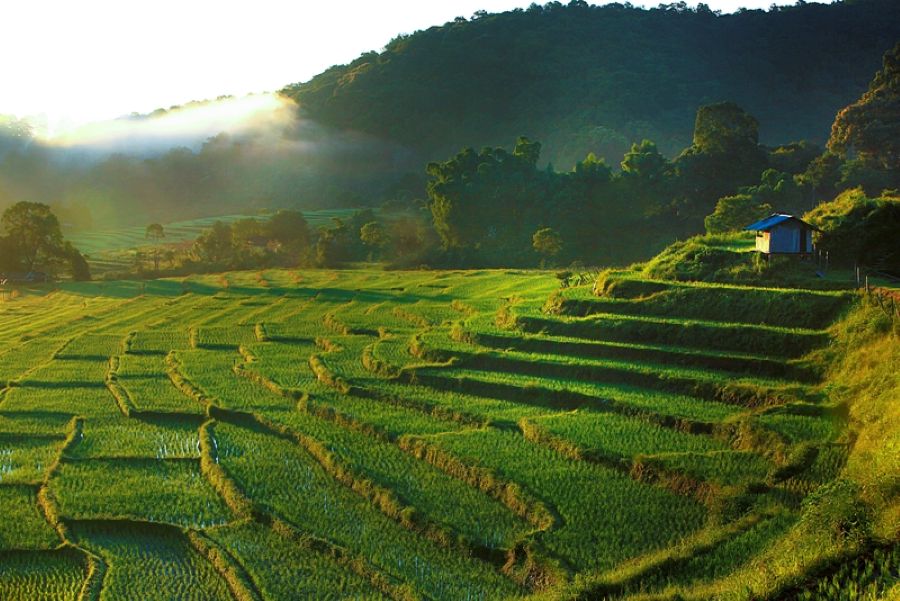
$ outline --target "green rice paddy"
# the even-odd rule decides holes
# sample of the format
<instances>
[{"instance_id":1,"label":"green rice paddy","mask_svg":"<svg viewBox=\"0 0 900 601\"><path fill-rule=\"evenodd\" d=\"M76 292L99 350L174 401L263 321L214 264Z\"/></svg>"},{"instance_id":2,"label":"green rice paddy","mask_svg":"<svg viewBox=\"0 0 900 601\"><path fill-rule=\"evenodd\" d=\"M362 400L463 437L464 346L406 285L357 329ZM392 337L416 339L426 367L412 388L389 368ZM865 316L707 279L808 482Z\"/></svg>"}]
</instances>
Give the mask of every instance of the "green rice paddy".
<instances>
[{"instance_id":1,"label":"green rice paddy","mask_svg":"<svg viewBox=\"0 0 900 601\"><path fill-rule=\"evenodd\" d=\"M579 582L603 582L609 598L670 593L676 587L715 581L751 564L759 553L793 526L805 499L840 471L848 451L841 421L828 407L814 371L795 359L827 342L827 327L851 298L844 293L651 283L623 274L618 295L596 298L588 288L562 291L552 274L509 271L414 272L264 270L145 282L92 282L28 289L0 304L0 590L2 599L513 599L548 594ZM134 246L144 231L102 236L81 240L94 254ZM167 227L173 239L189 239L205 221ZM738 305L746 292L746 307L729 314L715 298L722 293ZM754 322L751 312L783 297L786 304ZM541 311L554 293L557 312Z\"/></svg>"}]
</instances>

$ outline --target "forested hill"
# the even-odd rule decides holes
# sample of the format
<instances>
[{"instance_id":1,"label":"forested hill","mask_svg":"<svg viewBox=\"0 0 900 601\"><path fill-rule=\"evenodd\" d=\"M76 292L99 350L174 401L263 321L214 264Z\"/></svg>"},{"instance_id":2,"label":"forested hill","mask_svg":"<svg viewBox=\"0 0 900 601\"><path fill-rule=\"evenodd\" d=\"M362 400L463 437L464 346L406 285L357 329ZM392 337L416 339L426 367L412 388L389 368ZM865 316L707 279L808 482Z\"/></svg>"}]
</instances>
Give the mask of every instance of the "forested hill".
<instances>
[{"instance_id":1,"label":"forested hill","mask_svg":"<svg viewBox=\"0 0 900 601\"><path fill-rule=\"evenodd\" d=\"M392 40L381 53L367 52L349 65L333 67L305 83L288 86L282 92L297 101L309 116L328 125L375 134L417 150L426 159L441 159L465 146L498 145L523 134L544 142L544 158L565 169L591 151L613 160L622 155L633 141L650 138L670 157L690 143L696 109L703 104L725 100L735 101L759 120L761 141L770 145L805 138L821 144L827 139L835 112L859 96L880 64L882 53L900 38L900 4L894 0L851 0L829 5L800 3L791 7L718 15L706 8L691 10L682 3L646 10L619 4L594 6L575 0L564 6L558 2L497 14L482 13Z\"/></svg>"}]
</instances>

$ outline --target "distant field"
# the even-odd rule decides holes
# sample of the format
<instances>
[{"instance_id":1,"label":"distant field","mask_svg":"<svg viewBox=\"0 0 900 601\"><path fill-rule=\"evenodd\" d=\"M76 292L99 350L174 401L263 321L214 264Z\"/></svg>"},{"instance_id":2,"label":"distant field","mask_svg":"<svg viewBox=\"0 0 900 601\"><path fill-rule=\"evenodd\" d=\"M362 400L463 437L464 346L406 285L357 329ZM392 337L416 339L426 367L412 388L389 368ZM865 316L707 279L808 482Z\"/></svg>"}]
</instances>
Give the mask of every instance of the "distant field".
<instances>
[{"instance_id":1,"label":"distant field","mask_svg":"<svg viewBox=\"0 0 900 601\"><path fill-rule=\"evenodd\" d=\"M122 252L151 244L146 238L146 225L91 232L79 232L68 236L74 246L89 257L89 262L95 271L106 271L112 269L121 269L128 266L128 260ZM163 224L165 232L164 244L175 244L195 240L203 230L210 228L217 221L231 223L245 218L266 219L268 215L251 215L235 214L169 223ZM354 213L356 209L324 209L302 212L312 228L330 224L332 217L346 218Z\"/></svg>"},{"instance_id":2,"label":"distant field","mask_svg":"<svg viewBox=\"0 0 900 601\"><path fill-rule=\"evenodd\" d=\"M756 288L674 285L665 296L593 300L584 288L564 291L562 303L578 303L585 315L549 315L539 310L559 284L551 273L507 271L420 272L265 270L142 282L62 283L57 291L27 290L0 305L0 512L7 517L0 525L0 596L4 599L81 599L83 589L109 599L515 599L583 577L606 582L605 598L621 598L722 578L747 564L796 522L803 499L837 474L846 455L841 423L824 411L797 354L827 341L820 335L850 298L841 292L802 292ZM76 239L90 253L141 245L144 231L134 228ZM190 239L212 219L166 226L172 238ZM727 313L714 300L725 291L734 296ZM804 328L792 328L786 311L797 311ZM313 225L337 213L307 213Z\"/></svg>"}]
</instances>

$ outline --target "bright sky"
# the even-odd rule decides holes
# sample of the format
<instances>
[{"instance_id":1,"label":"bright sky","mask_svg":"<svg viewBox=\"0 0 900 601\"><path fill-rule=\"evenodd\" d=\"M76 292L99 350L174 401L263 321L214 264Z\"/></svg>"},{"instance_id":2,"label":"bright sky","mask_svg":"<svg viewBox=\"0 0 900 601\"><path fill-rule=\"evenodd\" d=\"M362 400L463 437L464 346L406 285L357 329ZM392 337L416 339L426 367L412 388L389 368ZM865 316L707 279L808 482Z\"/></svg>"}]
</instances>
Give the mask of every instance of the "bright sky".
<instances>
[{"instance_id":1,"label":"bright sky","mask_svg":"<svg viewBox=\"0 0 900 601\"><path fill-rule=\"evenodd\" d=\"M442 24L458 16L470 17L477 9L498 12L531 4L531 0L249 0L158 0L143 2L128 0L13 0L2 5L3 32L0 36L0 113L28 117L57 132L78 124L224 95L277 90L288 83L304 81L332 65L349 62L364 51L379 50L395 35ZM730 13L738 8L767 8L773 0L706 0L712 9ZM643 2L655 6L659 1Z\"/></svg>"}]
</instances>

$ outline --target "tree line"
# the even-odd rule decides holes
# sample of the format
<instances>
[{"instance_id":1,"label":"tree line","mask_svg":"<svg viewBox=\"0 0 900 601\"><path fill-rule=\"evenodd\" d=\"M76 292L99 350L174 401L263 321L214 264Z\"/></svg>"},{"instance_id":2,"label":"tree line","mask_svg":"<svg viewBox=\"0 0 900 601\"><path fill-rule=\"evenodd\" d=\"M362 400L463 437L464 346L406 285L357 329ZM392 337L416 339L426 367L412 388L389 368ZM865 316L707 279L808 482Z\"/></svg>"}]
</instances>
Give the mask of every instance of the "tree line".
<instances>
[{"instance_id":1,"label":"tree line","mask_svg":"<svg viewBox=\"0 0 900 601\"><path fill-rule=\"evenodd\" d=\"M896 140L900 137L900 43L884 56L883 65L862 97L837 113L826 149L805 141L770 147L759 143L759 122L733 101L701 106L696 114L692 144L671 160L649 139L631 145L616 170L591 152L568 172L540 166L542 143L521 136L511 150L498 147L466 148L448 159L427 164L427 202L394 204L393 211L363 210L313 231L298 211L280 211L264 222L248 218L229 225L220 222L201 236L179 263L180 269L243 268L279 265L334 267L362 261L380 261L394 267L566 266L573 264L621 264L645 258L677 238L705 231L715 234L733 232L776 211L810 215L830 236L820 244L838 257L880 263L899 261L889 250L891 229L898 223L896 193L882 191L900 187Z\"/></svg>"}]
</instances>

